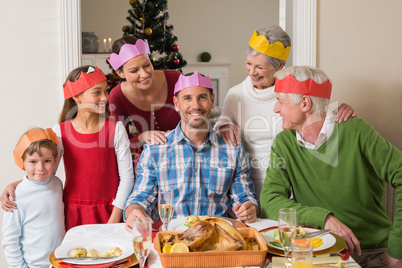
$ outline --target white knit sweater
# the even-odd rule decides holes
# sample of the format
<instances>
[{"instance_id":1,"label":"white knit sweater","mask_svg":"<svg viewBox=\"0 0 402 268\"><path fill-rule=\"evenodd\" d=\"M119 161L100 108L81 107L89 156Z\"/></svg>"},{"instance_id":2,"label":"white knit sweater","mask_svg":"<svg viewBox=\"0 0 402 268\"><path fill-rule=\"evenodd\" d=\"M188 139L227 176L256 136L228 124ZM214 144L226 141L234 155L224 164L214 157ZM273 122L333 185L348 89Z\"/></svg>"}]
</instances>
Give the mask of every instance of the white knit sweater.
<instances>
[{"instance_id":1,"label":"white knit sweater","mask_svg":"<svg viewBox=\"0 0 402 268\"><path fill-rule=\"evenodd\" d=\"M255 191L258 197L260 194L266 174L266 170L269 164L269 159L270 149L274 138L282 129L282 121L279 115L275 114L273 110L276 102L276 94L273 86L262 90L254 88L249 75L243 82L231 88L225 98L221 116L215 125L216 130L221 126L225 124L232 123L236 124L239 128L242 142L248 156L251 168L251 178L254 184Z\"/></svg>"}]
</instances>

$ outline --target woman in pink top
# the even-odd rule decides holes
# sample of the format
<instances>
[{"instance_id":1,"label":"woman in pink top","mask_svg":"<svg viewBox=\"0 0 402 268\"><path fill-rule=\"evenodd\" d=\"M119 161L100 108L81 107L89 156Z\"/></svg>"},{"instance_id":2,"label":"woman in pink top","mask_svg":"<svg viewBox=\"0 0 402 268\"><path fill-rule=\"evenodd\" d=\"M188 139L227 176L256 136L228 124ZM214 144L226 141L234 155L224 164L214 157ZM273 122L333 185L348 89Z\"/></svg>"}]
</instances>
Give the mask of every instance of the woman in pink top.
<instances>
[{"instance_id":1,"label":"woman in pink top","mask_svg":"<svg viewBox=\"0 0 402 268\"><path fill-rule=\"evenodd\" d=\"M113 42L112 53L108 61L123 81L111 90L109 102L110 106L111 116L115 119L123 122L125 126L131 142L131 150L133 154L138 156L141 151L141 146L146 143L164 144L166 140L164 133L175 128L180 120L180 116L174 108L173 101L173 96L174 86L181 72L170 70L154 70L149 57L150 52L147 40L143 41L132 36L125 36Z\"/></svg>"}]
</instances>

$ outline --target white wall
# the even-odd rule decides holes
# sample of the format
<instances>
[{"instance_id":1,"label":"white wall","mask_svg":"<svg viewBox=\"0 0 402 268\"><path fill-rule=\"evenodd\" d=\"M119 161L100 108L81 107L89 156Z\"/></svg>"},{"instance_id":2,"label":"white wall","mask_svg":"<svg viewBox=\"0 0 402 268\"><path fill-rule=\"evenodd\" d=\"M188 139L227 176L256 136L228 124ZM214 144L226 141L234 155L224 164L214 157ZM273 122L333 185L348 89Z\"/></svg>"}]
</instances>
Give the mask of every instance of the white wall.
<instances>
[{"instance_id":1,"label":"white wall","mask_svg":"<svg viewBox=\"0 0 402 268\"><path fill-rule=\"evenodd\" d=\"M322 68L333 80L333 98L351 104L362 118L369 122L387 139L400 149L402 149L402 103L402 38L400 34L400 28L402 24L402 17L399 12L402 8L402 1L396 0L379 1L375 0L345 0L329 1L323 0L318 2L318 67Z\"/></svg>"},{"instance_id":2,"label":"white wall","mask_svg":"<svg viewBox=\"0 0 402 268\"><path fill-rule=\"evenodd\" d=\"M0 49L2 55L0 63L0 89L2 94L1 98L0 113L2 115L0 137L0 163L1 177L0 186L1 192L9 182L22 178L23 173L13 162L13 150L21 134L31 127L37 126L45 128L53 126L57 121L57 116L63 103L60 51L59 1L51 0L38 0L34 1L25 0L21 1L0 1L0 8L1 12L0 19L0 34L1 38ZM2 249L0 251L0 267L7 267ZM3 212L0 212L0 219L2 223Z\"/></svg>"}]
</instances>

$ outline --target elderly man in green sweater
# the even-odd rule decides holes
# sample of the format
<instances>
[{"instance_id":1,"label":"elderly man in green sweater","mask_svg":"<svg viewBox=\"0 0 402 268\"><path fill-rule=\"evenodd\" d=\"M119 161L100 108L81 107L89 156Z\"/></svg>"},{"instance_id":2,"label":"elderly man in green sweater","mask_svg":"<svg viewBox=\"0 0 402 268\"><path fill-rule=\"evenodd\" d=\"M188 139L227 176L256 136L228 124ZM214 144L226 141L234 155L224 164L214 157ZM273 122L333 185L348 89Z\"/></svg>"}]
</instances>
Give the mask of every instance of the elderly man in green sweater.
<instances>
[{"instance_id":1,"label":"elderly man in green sweater","mask_svg":"<svg viewBox=\"0 0 402 268\"><path fill-rule=\"evenodd\" d=\"M325 111L330 99L332 85L325 73L317 68L301 66L286 68L276 73L275 91L277 92L277 102L273 110L283 118L282 126L284 130L275 139L271 150L269 167L261 194L262 217L277 219L279 208L291 207L296 209L298 225L329 229L345 239L349 251L362 267L402 266L402 152L380 136L368 123L357 117L340 124L336 123L334 114ZM397 189L397 210L393 227L381 201L384 193L384 181ZM293 190L294 199L289 199Z\"/></svg>"}]
</instances>

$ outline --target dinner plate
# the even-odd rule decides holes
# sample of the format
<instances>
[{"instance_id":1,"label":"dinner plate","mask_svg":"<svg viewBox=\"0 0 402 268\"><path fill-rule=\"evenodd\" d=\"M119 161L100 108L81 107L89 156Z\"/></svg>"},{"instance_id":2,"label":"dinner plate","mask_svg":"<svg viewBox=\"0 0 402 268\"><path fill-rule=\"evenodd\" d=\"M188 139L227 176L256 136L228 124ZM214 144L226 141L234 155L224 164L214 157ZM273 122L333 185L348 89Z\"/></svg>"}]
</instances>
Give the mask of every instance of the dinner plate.
<instances>
[{"instance_id":1,"label":"dinner plate","mask_svg":"<svg viewBox=\"0 0 402 268\"><path fill-rule=\"evenodd\" d=\"M323 241L323 245L316 247L313 248L313 251L319 251L327 249L331 247L335 244L336 240L336 238L331 234L327 234L323 236L321 236L321 237ZM270 243L268 242L273 241L274 241L274 231L278 229L276 227L265 232L263 235L269 246L276 249L283 250L282 247L277 246ZM308 232L313 232L318 230L319 229L303 227ZM312 238L308 238L307 240L311 239Z\"/></svg>"},{"instance_id":2,"label":"dinner plate","mask_svg":"<svg viewBox=\"0 0 402 268\"><path fill-rule=\"evenodd\" d=\"M92 260L94 259L80 260L64 260L64 262L75 264L83 264L85 265L100 264L118 261L126 258L130 256L134 253L132 241L127 239L112 237L103 237L99 236L99 237L84 238L64 243L64 242L55 250L54 254L56 258L67 257L69 256L71 250L78 248L84 248L88 251L91 249L95 249L99 252L105 251L113 247L119 247L122 251L122 255L112 259L100 259Z\"/></svg>"},{"instance_id":3,"label":"dinner plate","mask_svg":"<svg viewBox=\"0 0 402 268\"><path fill-rule=\"evenodd\" d=\"M187 217L179 217L181 218L172 219L168 226L168 230L171 231L187 230L189 228L185 225L186 223L185 221ZM217 218L222 219L228 222L233 225L234 224L230 221L222 217L216 217ZM216 218L215 217L211 217L214 218Z\"/></svg>"}]
</instances>

